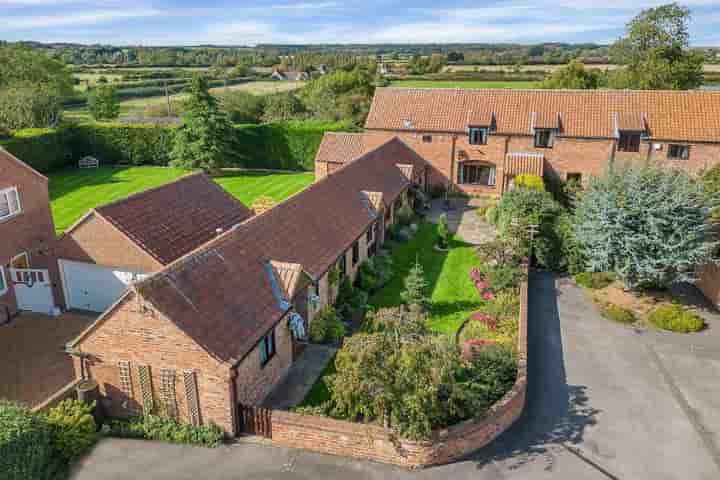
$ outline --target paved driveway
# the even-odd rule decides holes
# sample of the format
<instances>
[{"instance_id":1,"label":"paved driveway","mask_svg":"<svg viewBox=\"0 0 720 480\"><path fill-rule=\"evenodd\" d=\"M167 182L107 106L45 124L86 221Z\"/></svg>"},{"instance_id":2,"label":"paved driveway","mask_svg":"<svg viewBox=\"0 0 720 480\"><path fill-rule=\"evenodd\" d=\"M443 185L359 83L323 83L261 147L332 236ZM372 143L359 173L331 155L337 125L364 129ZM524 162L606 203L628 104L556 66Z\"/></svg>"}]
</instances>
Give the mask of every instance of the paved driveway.
<instances>
[{"instance_id":1,"label":"paved driveway","mask_svg":"<svg viewBox=\"0 0 720 480\"><path fill-rule=\"evenodd\" d=\"M65 352L65 344L77 336L94 320L96 316L71 312L55 317L32 313L22 313L8 324L0 326L0 397L23 403L31 407L36 406L76 379L71 357Z\"/></svg>"},{"instance_id":2,"label":"paved driveway","mask_svg":"<svg viewBox=\"0 0 720 480\"><path fill-rule=\"evenodd\" d=\"M599 317L580 289L570 282L545 274L535 274L531 281L529 339L530 379L527 415L492 446L469 459L446 466L411 472L391 467L263 445L238 444L214 450L123 440L105 440L84 460L74 474L74 479L134 479L142 476L156 480L205 479L296 479L341 478L345 480L387 478L504 480L509 479L558 479L707 480L720 478L716 436L720 430L720 321L710 315L711 327L705 334L687 336L641 333Z\"/></svg>"}]
</instances>

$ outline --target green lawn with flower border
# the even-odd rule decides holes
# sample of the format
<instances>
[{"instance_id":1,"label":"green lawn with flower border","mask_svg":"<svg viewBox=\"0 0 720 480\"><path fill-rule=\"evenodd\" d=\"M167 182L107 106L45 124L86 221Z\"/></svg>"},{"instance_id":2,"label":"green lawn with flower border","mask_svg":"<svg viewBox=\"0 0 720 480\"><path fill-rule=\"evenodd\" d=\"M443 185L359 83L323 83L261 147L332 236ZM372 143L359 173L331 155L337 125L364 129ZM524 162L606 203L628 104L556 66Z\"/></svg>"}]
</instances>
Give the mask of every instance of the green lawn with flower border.
<instances>
[{"instance_id":1,"label":"green lawn with flower border","mask_svg":"<svg viewBox=\"0 0 720 480\"><path fill-rule=\"evenodd\" d=\"M429 326L432 330L443 333L454 334L468 317L482 306L484 301L480 298L470 278L470 270L481 265L475 251L475 247L462 241L456 237L451 240L449 251L438 251L434 247L437 242L437 226L429 223L421 223L418 231L407 243L395 245L392 252L394 274L390 282L380 290L370 297L369 304L373 308L396 307L401 305L401 293L404 289L404 280L417 258L423 268L428 287L429 303L427 309Z\"/></svg>"}]
</instances>

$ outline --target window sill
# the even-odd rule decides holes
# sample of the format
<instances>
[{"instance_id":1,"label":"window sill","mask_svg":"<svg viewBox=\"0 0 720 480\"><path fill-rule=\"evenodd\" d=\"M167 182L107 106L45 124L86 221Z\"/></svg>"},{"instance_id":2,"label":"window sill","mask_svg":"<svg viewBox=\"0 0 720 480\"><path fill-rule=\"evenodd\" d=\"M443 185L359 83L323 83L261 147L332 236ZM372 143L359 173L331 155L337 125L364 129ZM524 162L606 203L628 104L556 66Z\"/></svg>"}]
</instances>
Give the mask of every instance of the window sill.
<instances>
[{"instance_id":1,"label":"window sill","mask_svg":"<svg viewBox=\"0 0 720 480\"><path fill-rule=\"evenodd\" d=\"M9 222L16 218L20 217L21 216L23 212L22 211L2 218L0 218L0 224Z\"/></svg>"}]
</instances>

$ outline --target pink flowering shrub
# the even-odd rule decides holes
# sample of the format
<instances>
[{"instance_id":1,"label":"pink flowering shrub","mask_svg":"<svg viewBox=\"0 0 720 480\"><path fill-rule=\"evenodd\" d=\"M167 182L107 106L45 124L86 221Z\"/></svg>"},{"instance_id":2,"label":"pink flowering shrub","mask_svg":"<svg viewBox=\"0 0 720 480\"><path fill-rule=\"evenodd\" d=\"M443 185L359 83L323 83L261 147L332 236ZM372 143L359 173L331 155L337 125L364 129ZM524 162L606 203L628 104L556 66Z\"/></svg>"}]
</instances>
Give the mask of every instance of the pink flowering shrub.
<instances>
[{"instance_id":1,"label":"pink flowering shrub","mask_svg":"<svg viewBox=\"0 0 720 480\"><path fill-rule=\"evenodd\" d=\"M484 350L495 345L495 342L491 340L478 338L473 338L468 340L463 344L461 356L463 360L469 361L473 360Z\"/></svg>"}]
</instances>

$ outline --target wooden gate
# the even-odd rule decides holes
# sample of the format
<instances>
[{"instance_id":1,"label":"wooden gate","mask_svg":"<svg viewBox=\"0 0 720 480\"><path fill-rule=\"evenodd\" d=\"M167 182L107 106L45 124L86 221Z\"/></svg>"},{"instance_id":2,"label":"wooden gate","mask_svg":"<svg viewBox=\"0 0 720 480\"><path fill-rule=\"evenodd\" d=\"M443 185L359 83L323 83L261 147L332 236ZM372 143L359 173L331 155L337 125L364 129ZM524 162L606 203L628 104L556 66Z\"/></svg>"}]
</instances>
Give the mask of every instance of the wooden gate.
<instances>
[{"instance_id":1,"label":"wooden gate","mask_svg":"<svg viewBox=\"0 0 720 480\"><path fill-rule=\"evenodd\" d=\"M239 434L262 436L266 438L272 438L272 410L267 408L252 406L248 406L240 404L238 407Z\"/></svg>"}]
</instances>

